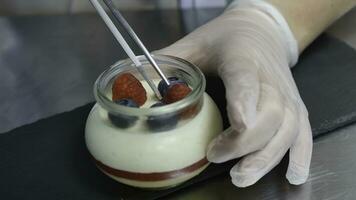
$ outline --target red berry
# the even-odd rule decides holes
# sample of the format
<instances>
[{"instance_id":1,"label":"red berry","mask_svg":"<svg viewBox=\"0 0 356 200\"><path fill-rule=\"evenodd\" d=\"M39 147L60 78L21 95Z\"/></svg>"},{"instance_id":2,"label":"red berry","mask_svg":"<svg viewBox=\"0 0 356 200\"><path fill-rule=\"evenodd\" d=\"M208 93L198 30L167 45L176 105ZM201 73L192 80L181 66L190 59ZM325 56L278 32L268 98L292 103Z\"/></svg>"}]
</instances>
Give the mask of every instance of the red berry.
<instances>
[{"instance_id":1,"label":"red berry","mask_svg":"<svg viewBox=\"0 0 356 200\"><path fill-rule=\"evenodd\" d=\"M184 98L192 91L187 85L183 84L175 84L171 86L170 86L167 91L164 97L163 96L163 101L167 104L173 103L180 100Z\"/></svg>"},{"instance_id":2,"label":"red berry","mask_svg":"<svg viewBox=\"0 0 356 200\"><path fill-rule=\"evenodd\" d=\"M130 99L137 103L140 107L141 106L146 102L147 98L146 91L141 83L136 77L129 73L125 73L120 75L119 75L114 82L112 88L112 100L114 101L122 99Z\"/></svg>"}]
</instances>

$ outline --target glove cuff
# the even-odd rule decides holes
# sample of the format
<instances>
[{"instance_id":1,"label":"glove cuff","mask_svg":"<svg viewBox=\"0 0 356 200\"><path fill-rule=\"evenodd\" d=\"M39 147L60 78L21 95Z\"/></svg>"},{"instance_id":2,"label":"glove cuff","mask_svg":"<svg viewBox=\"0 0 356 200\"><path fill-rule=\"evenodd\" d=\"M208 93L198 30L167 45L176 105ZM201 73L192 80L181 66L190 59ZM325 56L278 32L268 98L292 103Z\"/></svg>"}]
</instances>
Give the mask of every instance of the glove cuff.
<instances>
[{"instance_id":1,"label":"glove cuff","mask_svg":"<svg viewBox=\"0 0 356 200\"><path fill-rule=\"evenodd\" d=\"M277 24L279 29L284 36L285 40L283 41L285 44L287 52L288 58L288 63L290 67L292 67L297 63L299 54L298 51L298 45L296 40L288 24L282 14L272 5L262 0L235 0L227 7L226 11L235 8L253 8L263 12L272 18L273 21Z\"/></svg>"}]
</instances>

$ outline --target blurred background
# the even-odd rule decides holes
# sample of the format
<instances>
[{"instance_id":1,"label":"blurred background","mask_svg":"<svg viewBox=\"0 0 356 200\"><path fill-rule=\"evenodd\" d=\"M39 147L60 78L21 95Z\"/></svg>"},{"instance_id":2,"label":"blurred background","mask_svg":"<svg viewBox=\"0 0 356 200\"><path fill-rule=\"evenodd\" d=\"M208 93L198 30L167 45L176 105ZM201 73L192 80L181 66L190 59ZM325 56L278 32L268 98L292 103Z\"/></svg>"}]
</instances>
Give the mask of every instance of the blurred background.
<instances>
[{"instance_id":1,"label":"blurred background","mask_svg":"<svg viewBox=\"0 0 356 200\"><path fill-rule=\"evenodd\" d=\"M34 15L42 14L40 15L51 14L67 14L80 13L93 12L94 10L90 4L88 0L21 0L0 0L0 15ZM180 8L184 9L197 8L203 8L222 7L233 0L113 0L116 5L119 9L124 10L145 10L168 9L175 9Z\"/></svg>"},{"instance_id":2,"label":"blurred background","mask_svg":"<svg viewBox=\"0 0 356 200\"><path fill-rule=\"evenodd\" d=\"M188 33L220 13L222 9L234 0L112 0L117 7L122 11L134 12L139 11L155 12L165 18L167 12L160 13L160 11L165 11L170 10L173 12L177 12L181 27L184 32ZM95 13L95 11L89 0L0 0L0 16L11 17L15 16L52 15L75 15Z\"/></svg>"}]
</instances>

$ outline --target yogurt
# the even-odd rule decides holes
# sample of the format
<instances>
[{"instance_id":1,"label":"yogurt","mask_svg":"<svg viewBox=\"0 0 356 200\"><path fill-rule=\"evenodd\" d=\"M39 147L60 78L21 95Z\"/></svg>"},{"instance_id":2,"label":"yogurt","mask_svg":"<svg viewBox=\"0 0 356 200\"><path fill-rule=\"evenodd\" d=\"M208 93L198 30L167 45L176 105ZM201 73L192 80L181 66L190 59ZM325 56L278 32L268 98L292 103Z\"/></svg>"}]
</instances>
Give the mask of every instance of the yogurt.
<instances>
[{"instance_id":1,"label":"yogurt","mask_svg":"<svg viewBox=\"0 0 356 200\"><path fill-rule=\"evenodd\" d=\"M196 106L196 111L193 116L187 118L182 117L174 128L163 131L152 131L147 126L147 118L140 116L134 125L128 128L120 128L114 125L108 116L110 109L104 105L96 95L98 103L94 105L88 117L85 132L85 139L87 147L98 168L104 173L115 180L131 186L143 188L165 188L174 186L188 180L202 172L209 164L206 158L207 147L211 140L219 134L222 130L222 121L220 113L216 105L209 95L204 92L205 86L205 80L200 71L191 66L187 66L194 69L183 69L186 70L191 70L188 75L188 80L193 81L192 88L196 95L189 106ZM100 84L101 79L105 81L101 90L105 96L109 99L111 98L110 90L113 77L110 71L108 73L104 72L105 77L99 77L96 85ZM146 109L158 101L152 91L145 82L142 82L147 92L147 102L141 107ZM164 64L177 65L181 66L183 61L169 57L156 58L157 63L164 59ZM196 80L191 78L191 74L201 77ZM117 70L114 68L110 68L109 70ZM178 71L181 75L182 70ZM109 80L106 76L110 76Z\"/></svg>"}]
</instances>

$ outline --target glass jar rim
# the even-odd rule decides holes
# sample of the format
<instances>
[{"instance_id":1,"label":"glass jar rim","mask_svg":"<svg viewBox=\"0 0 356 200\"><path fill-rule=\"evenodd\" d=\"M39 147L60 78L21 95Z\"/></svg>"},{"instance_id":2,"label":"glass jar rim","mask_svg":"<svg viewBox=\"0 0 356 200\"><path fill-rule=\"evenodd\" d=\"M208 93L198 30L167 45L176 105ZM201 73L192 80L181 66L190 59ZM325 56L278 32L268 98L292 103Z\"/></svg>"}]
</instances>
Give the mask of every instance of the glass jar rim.
<instances>
[{"instance_id":1,"label":"glass jar rim","mask_svg":"<svg viewBox=\"0 0 356 200\"><path fill-rule=\"evenodd\" d=\"M138 116L161 115L167 113L176 112L187 107L200 98L205 91L206 83L205 77L199 68L193 64L183 59L176 57L168 55L152 55L156 60L156 62L163 61L172 61L181 65L187 67L191 68L195 74L192 76L197 77L198 82L196 86L192 88L192 92L183 99L173 103L159 107L149 108L138 108L123 106L115 103L105 94L105 90L102 83L105 78L113 73L117 72L119 68L129 65L133 65L133 63L130 59L126 59L118 61L112 65L107 69L99 75L94 85L94 95L97 102L105 109L113 113L117 114L124 113L128 115ZM141 61L147 61L144 55L135 56Z\"/></svg>"}]
</instances>

